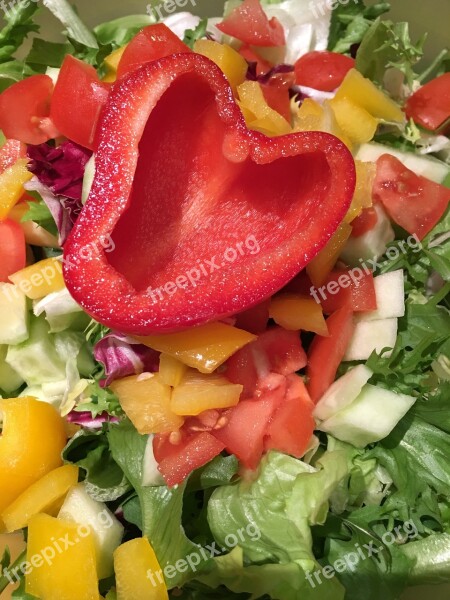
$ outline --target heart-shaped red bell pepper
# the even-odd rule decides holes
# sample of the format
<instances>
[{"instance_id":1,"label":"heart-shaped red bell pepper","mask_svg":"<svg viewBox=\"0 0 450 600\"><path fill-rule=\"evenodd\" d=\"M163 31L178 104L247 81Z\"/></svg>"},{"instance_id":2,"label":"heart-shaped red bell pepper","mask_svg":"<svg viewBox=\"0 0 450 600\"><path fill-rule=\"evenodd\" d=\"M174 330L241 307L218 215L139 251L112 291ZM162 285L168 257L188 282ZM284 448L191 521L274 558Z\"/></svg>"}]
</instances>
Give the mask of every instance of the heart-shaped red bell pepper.
<instances>
[{"instance_id":1,"label":"heart-shaped red bell pepper","mask_svg":"<svg viewBox=\"0 0 450 600\"><path fill-rule=\"evenodd\" d=\"M273 294L295 276L324 246L347 213L355 188L354 160L341 140L322 132L303 132L272 138L248 129L228 83L219 68L206 58L193 53L173 55L148 64L123 78L113 88L98 129L95 177L89 199L65 247L65 279L70 292L92 317L111 328L133 334L147 335L158 332L169 332L228 316L252 306Z\"/></svg>"}]
</instances>

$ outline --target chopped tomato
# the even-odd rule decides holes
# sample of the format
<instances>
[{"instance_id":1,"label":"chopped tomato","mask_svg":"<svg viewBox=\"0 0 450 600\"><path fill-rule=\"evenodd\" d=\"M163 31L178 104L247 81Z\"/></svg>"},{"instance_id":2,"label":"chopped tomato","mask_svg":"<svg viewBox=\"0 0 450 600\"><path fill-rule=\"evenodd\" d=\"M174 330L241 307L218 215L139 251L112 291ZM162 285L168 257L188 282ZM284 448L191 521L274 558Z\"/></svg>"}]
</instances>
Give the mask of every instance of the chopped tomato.
<instances>
[{"instance_id":1,"label":"chopped tomato","mask_svg":"<svg viewBox=\"0 0 450 600\"><path fill-rule=\"evenodd\" d=\"M376 210L373 206L368 208L363 209L360 215L355 218L351 223L352 229L351 237L359 237L372 230L376 226L378 219Z\"/></svg>"},{"instance_id":2,"label":"chopped tomato","mask_svg":"<svg viewBox=\"0 0 450 600\"><path fill-rule=\"evenodd\" d=\"M0 149L0 174L4 172L8 168L15 164L20 158L26 157L26 146L22 142L12 139L8 139L5 143Z\"/></svg>"},{"instance_id":3,"label":"chopped tomato","mask_svg":"<svg viewBox=\"0 0 450 600\"><path fill-rule=\"evenodd\" d=\"M442 217L450 201L450 189L416 174L407 168L398 159L386 153L377 160L377 172L373 190L374 200L381 201L392 220L409 233L414 234L421 240L430 232Z\"/></svg>"},{"instance_id":4,"label":"chopped tomato","mask_svg":"<svg viewBox=\"0 0 450 600\"><path fill-rule=\"evenodd\" d=\"M94 138L97 124L103 107L107 100L111 84L101 83L95 68L69 55L64 60L55 88L51 104L51 119L61 134L73 141L89 149L94 149Z\"/></svg>"},{"instance_id":5,"label":"chopped tomato","mask_svg":"<svg viewBox=\"0 0 450 600\"><path fill-rule=\"evenodd\" d=\"M263 75L272 70L273 64L259 56L249 45L243 44L239 50L239 52L248 63L256 62L256 75Z\"/></svg>"},{"instance_id":6,"label":"chopped tomato","mask_svg":"<svg viewBox=\"0 0 450 600\"><path fill-rule=\"evenodd\" d=\"M186 45L165 25L161 23L148 26L141 30L131 41L126 48L119 63L117 77L119 78L145 64L176 53L191 52L191 49Z\"/></svg>"},{"instance_id":7,"label":"chopped tomato","mask_svg":"<svg viewBox=\"0 0 450 600\"><path fill-rule=\"evenodd\" d=\"M0 238L1 242L0 249L0 282L8 282L9 276L24 268L26 264L26 247L24 234L19 224L9 219L0 222Z\"/></svg>"},{"instance_id":8,"label":"chopped tomato","mask_svg":"<svg viewBox=\"0 0 450 600\"><path fill-rule=\"evenodd\" d=\"M224 413L224 417L229 421L225 426L211 432L225 447L228 452L235 455L246 468L255 469L258 465L264 450L264 439L270 420L280 403L280 395L284 395L285 387L272 393L265 393L261 399L255 400L241 400L237 406Z\"/></svg>"},{"instance_id":9,"label":"chopped tomato","mask_svg":"<svg viewBox=\"0 0 450 600\"><path fill-rule=\"evenodd\" d=\"M16 83L0 94L0 128L5 136L29 144L39 144L45 142L50 138L43 132L40 126L43 119L48 118L50 111L50 103L53 90L53 83L51 78L46 75L34 75Z\"/></svg>"},{"instance_id":10,"label":"chopped tomato","mask_svg":"<svg viewBox=\"0 0 450 600\"><path fill-rule=\"evenodd\" d=\"M316 335L309 349L307 373L308 377L308 390L313 402L317 403L322 396L334 381L338 367L343 358L354 331L353 313L351 309L347 307L343 307L331 315L326 321L329 333L329 337L323 337Z\"/></svg>"},{"instance_id":11,"label":"chopped tomato","mask_svg":"<svg viewBox=\"0 0 450 600\"><path fill-rule=\"evenodd\" d=\"M269 106L280 114L290 123L291 121L291 107L289 90L293 82L293 76L279 75L270 79L270 81L266 84L261 85L264 96L266 101Z\"/></svg>"},{"instance_id":12,"label":"chopped tomato","mask_svg":"<svg viewBox=\"0 0 450 600\"><path fill-rule=\"evenodd\" d=\"M298 332L285 330L279 327L274 327L260 335L257 340L246 345L229 359L227 363L226 377L233 383L238 383L245 386L240 398L249 398L254 396L258 389L273 387L268 379L271 374L286 376L296 372L306 366L306 355L302 347Z\"/></svg>"},{"instance_id":13,"label":"chopped tomato","mask_svg":"<svg viewBox=\"0 0 450 600\"><path fill-rule=\"evenodd\" d=\"M371 311L376 310L377 305L373 274L367 274L362 268L357 271L348 271L342 269L333 271L327 278L323 285L316 293L325 313L330 314L345 306L347 306L355 312Z\"/></svg>"},{"instance_id":14,"label":"chopped tomato","mask_svg":"<svg viewBox=\"0 0 450 600\"><path fill-rule=\"evenodd\" d=\"M328 51L314 51L304 55L296 62L295 66L296 84L312 88L326 92L331 92L340 86L348 72L355 67L355 60L342 54Z\"/></svg>"},{"instance_id":15,"label":"chopped tomato","mask_svg":"<svg viewBox=\"0 0 450 600\"><path fill-rule=\"evenodd\" d=\"M224 21L217 25L217 28L224 33L238 39L246 44L257 46L272 47L285 45L285 36L283 27L279 20L274 17L269 20L262 7L259 0L245 0L242 4L233 10L229 16Z\"/></svg>"},{"instance_id":16,"label":"chopped tomato","mask_svg":"<svg viewBox=\"0 0 450 600\"><path fill-rule=\"evenodd\" d=\"M182 483L190 473L196 469L201 467L210 461L224 450L225 446L220 440L209 433L205 431L196 433L185 435L179 443L175 444L170 442L169 436L165 435L156 435L153 442L153 446L155 457L158 462L158 468L169 487Z\"/></svg>"},{"instance_id":17,"label":"chopped tomato","mask_svg":"<svg viewBox=\"0 0 450 600\"><path fill-rule=\"evenodd\" d=\"M271 300L269 299L243 312L236 315L236 321L235 326L238 328L258 335L265 331L269 320L269 309Z\"/></svg>"},{"instance_id":18,"label":"chopped tomato","mask_svg":"<svg viewBox=\"0 0 450 600\"><path fill-rule=\"evenodd\" d=\"M450 118L450 72L447 72L424 85L408 99L405 108L406 115L420 125L428 130L435 131L441 128ZM448 123L443 133L450 131L450 123Z\"/></svg>"},{"instance_id":19,"label":"chopped tomato","mask_svg":"<svg viewBox=\"0 0 450 600\"><path fill-rule=\"evenodd\" d=\"M316 426L313 416L314 405L302 380L298 375L290 375L287 379L287 391L285 397L274 413L266 431L265 450L274 449L299 458L303 458Z\"/></svg>"}]
</instances>

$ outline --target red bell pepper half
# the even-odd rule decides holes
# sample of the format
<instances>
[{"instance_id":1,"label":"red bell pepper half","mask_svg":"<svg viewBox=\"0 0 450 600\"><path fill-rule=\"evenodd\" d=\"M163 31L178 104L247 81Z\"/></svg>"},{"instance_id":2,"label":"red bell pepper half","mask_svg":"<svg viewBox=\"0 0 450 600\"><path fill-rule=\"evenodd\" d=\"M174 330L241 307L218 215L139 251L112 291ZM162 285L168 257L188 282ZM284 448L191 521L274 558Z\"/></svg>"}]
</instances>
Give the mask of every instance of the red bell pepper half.
<instances>
[{"instance_id":1,"label":"red bell pepper half","mask_svg":"<svg viewBox=\"0 0 450 600\"><path fill-rule=\"evenodd\" d=\"M96 172L89 199L65 246L65 279L70 292L92 317L114 329L137 335L168 332L222 318L251 307L278 291L321 250L343 219L352 200L355 184L354 160L342 141L323 132L303 132L272 138L248 129L224 74L208 59L195 53L174 55L146 64L114 84L97 130ZM104 252L100 240L112 239L114 251Z\"/></svg>"}]
</instances>

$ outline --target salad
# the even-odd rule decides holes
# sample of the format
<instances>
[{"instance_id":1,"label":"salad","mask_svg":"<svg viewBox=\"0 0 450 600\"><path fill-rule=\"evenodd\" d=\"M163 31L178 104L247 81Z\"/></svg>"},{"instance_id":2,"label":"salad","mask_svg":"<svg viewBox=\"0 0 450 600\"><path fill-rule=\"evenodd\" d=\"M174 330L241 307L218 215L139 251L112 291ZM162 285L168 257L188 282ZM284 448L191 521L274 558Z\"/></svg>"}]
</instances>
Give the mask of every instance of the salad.
<instances>
[{"instance_id":1,"label":"salad","mask_svg":"<svg viewBox=\"0 0 450 600\"><path fill-rule=\"evenodd\" d=\"M390 5L300 0L229 0L221 17L203 20L187 11L170 14L188 3L166 2L142 15L130 15L89 29L67 0L9 4L0 48L0 596L26 600L262 599L267 600L395 600L411 585L450 583L450 213L450 54L445 48L429 66L421 67L425 37L412 41L407 23L382 18ZM64 42L49 42L36 35L38 10L48 10L63 24Z\"/></svg>"}]
</instances>

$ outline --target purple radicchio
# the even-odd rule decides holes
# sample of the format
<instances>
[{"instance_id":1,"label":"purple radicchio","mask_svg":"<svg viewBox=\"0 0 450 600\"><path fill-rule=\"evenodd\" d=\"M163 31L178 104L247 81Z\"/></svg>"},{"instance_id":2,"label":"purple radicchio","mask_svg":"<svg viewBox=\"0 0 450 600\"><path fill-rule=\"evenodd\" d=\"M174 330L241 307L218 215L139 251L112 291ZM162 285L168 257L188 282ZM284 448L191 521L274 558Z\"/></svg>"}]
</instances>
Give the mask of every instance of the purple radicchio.
<instances>
[{"instance_id":1,"label":"purple radicchio","mask_svg":"<svg viewBox=\"0 0 450 600\"><path fill-rule=\"evenodd\" d=\"M38 192L49 209L58 228L60 245L64 245L65 241L80 213L82 208L82 201L81 203L83 179L86 165L92 155L92 152L68 140L55 148L46 143L35 146L29 145L27 149L27 153L30 160L28 168L36 177L24 187L29 191Z\"/></svg>"},{"instance_id":2,"label":"purple radicchio","mask_svg":"<svg viewBox=\"0 0 450 600\"><path fill-rule=\"evenodd\" d=\"M144 372L154 372L158 370L159 360L159 353L139 343L132 338L119 333L109 333L94 346L94 356L96 360L104 366L106 378L100 382L101 387L105 387L109 385L116 379L135 374L140 374Z\"/></svg>"},{"instance_id":3,"label":"purple radicchio","mask_svg":"<svg viewBox=\"0 0 450 600\"><path fill-rule=\"evenodd\" d=\"M268 84L271 79L277 75L283 74L294 73L294 66L286 64L280 64L275 66L265 73L263 74L257 74L257 62L249 62L248 72L247 70L246 78L251 81L256 81L262 84Z\"/></svg>"},{"instance_id":4,"label":"purple radicchio","mask_svg":"<svg viewBox=\"0 0 450 600\"><path fill-rule=\"evenodd\" d=\"M90 412L82 412L72 411L66 417L68 422L81 426L88 428L95 429L101 429L104 423L118 423L119 419L110 415L107 413L103 413L94 418Z\"/></svg>"}]
</instances>

